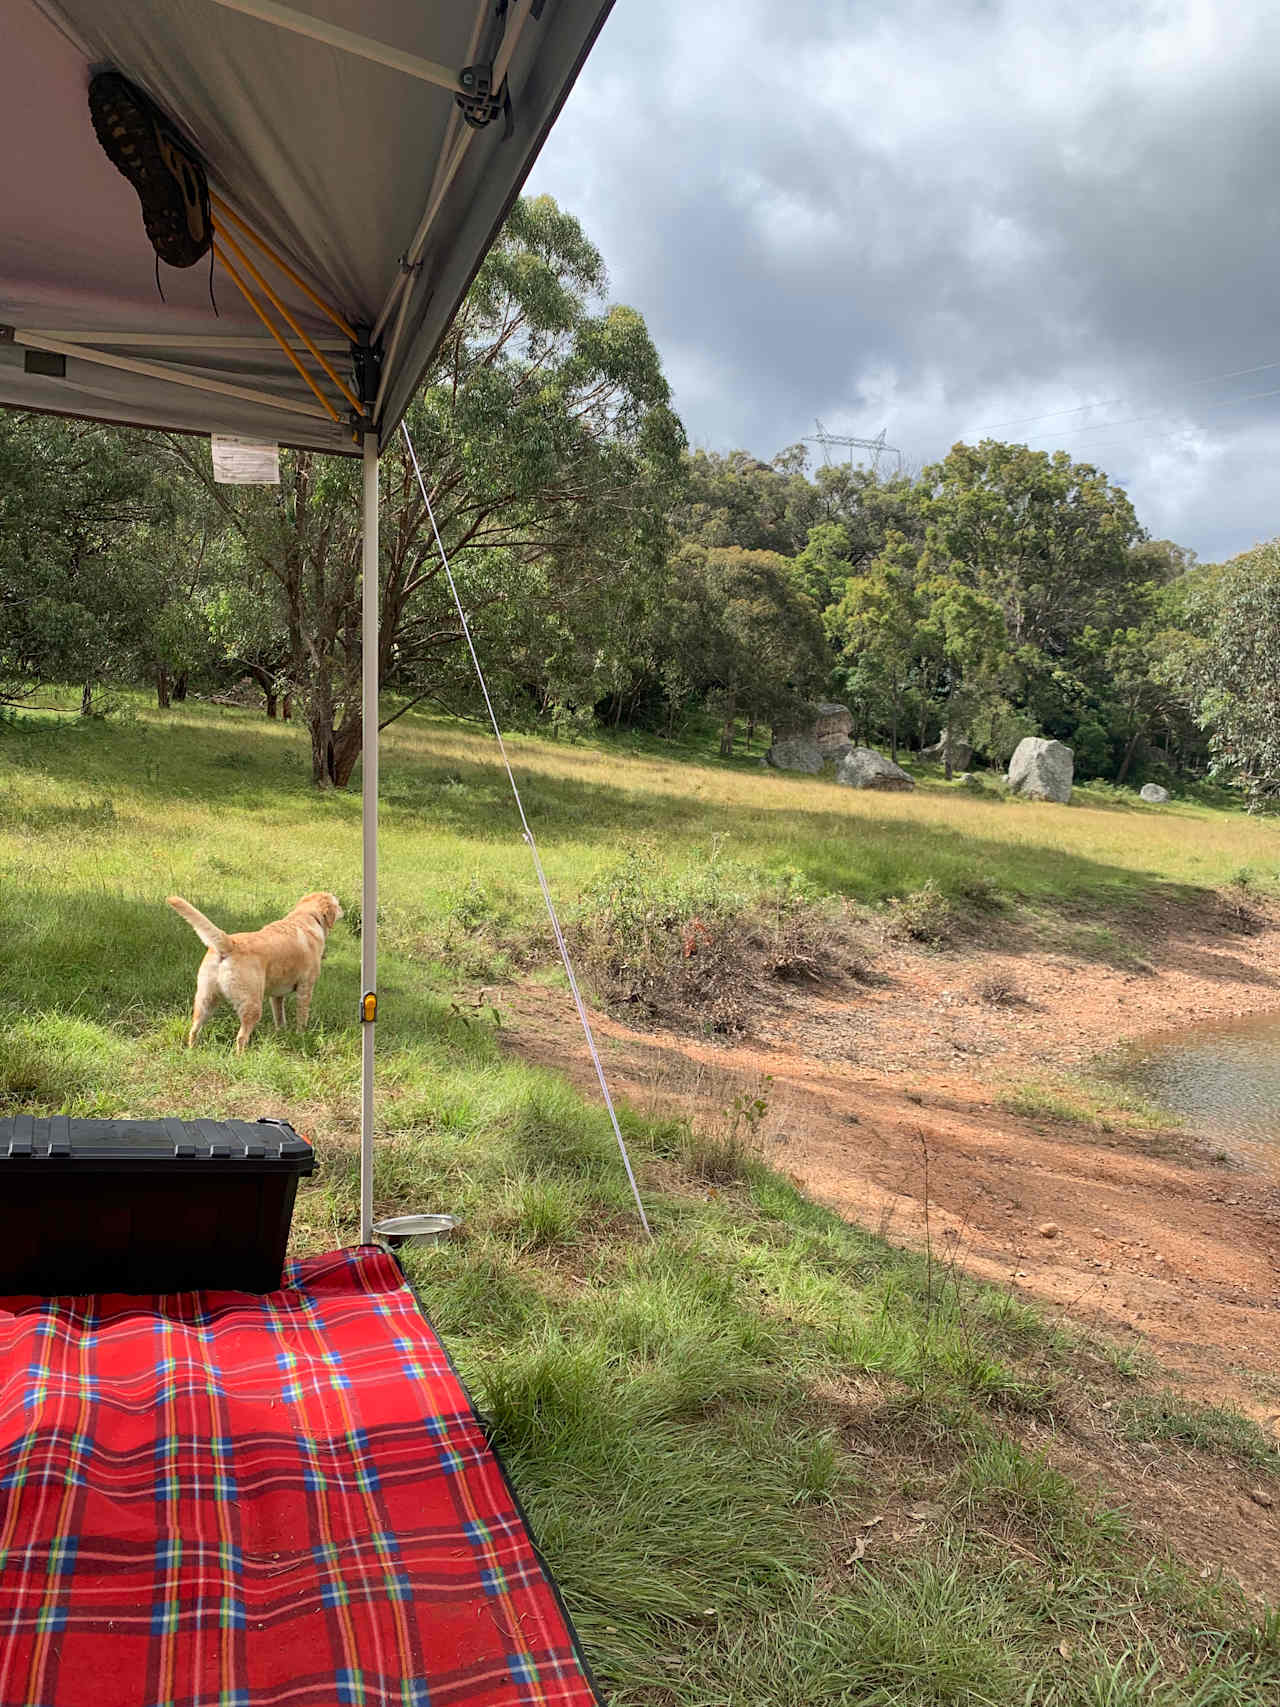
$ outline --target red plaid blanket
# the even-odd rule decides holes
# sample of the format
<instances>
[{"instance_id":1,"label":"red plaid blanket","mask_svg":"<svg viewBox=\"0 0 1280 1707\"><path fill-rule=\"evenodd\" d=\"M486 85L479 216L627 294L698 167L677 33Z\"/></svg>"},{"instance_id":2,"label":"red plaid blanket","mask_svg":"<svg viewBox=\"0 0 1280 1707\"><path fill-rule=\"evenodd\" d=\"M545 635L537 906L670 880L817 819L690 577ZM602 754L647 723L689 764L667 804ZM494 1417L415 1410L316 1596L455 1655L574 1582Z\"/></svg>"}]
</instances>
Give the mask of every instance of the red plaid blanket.
<instances>
[{"instance_id":1,"label":"red plaid blanket","mask_svg":"<svg viewBox=\"0 0 1280 1707\"><path fill-rule=\"evenodd\" d=\"M390 1257L367 1247L300 1263L279 1293L0 1301L0 1707L587 1707L596 1699L566 1616L512 1492L445 1353Z\"/></svg>"}]
</instances>

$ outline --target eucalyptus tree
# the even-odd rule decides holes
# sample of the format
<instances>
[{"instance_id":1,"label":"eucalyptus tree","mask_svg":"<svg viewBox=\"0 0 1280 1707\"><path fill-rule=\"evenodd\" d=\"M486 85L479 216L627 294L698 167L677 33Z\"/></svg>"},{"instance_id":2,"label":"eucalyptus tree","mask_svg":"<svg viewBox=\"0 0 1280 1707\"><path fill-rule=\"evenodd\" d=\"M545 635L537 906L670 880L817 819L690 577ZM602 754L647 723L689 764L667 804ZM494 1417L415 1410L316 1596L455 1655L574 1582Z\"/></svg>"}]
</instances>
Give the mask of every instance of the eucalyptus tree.
<instances>
[{"instance_id":1,"label":"eucalyptus tree","mask_svg":"<svg viewBox=\"0 0 1280 1707\"><path fill-rule=\"evenodd\" d=\"M75 683L81 687L81 710L92 712L99 684L132 680L143 672L170 585L155 545L170 535L182 499L172 483L163 479L151 434L30 414L0 413L0 683L8 697L20 697L42 682Z\"/></svg>"},{"instance_id":2,"label":"eucalyptus tree","mask_svg":"<svg viewBox=\"0 0 1280 1707\"><path fill-rule=\"evenodd\" d=\"M720 756L732 757L739 714L746 717L751 730L759 723L783 721L821 688L830 667L818 611L803 589L791 561L773 552L685 545L672 565L678 582L668 605L669 631L682 679L696 683L699 691L715 707L721 725Z\"/></svg>"},{"instance_id":3,"label":"eucalyptus tree","mask_svg":"<svg viewBox=\"0 0 1280 1707\"><path fill-rule=\"evenodd\" d=\"M890 534L883 551L859 572L843 581L838 602L829 605L824 614L825 627L844 669L847 685L868 702L878 687L881 713L889 718L891 756L896 763L907 692L914 678L929 672L929 665L940 662L942 647L927 621L927 605L919 586L918 551L902 534Z\"/></svg>"},{"instance_id":4,"label":"eucalyptus tree","mask_svg":"<svg viewBox=\"0 0 1280 1707\"><path fill-rule=\"evenodd\" d=\"M1073 462L1065 452L1043 453L1019 445L984 439L977 447L958 443L941 463L923 471L920 498L931 552L949 562L952 574L1000 605L1012 648L1031 647L1052 658L1068 651L1073 636L1098 619L1117 620L1136 578L1129 553L1144 537L1127 495L1091 464Z\"/></svg>"},{"instance_id":5,"label":"eucalyptus tree","mask_svg":"<svg viewBox=\"0 0 1280 1707\"><path fill-rule=\"evenodd\" d=\"M382 455L379 681L396 695L383 724L420 702L473 703L460 626L443 574L434 530L450 556L461 598L498 692L510 699L544 695L551 681L560 693L594 692L616 604L663 570L667 540L665 517L680 479L684 438L656 352L639 313L606 303L606 269L578 222L546 197L519 201L482 266L408 418L434 516L434 527L401 439ZM281 674L305 705L317 785L346 785L361 745L358 465L309 453L286 453L279 488L233 495L221 489L219 500L243 539L247 567L271 602L284 660ZM207 467L189 444L174 438L171 453L192 469Z\"/></svg>"},{"instance_id":6,"label":"eucalyptus tree","mask_svg":"<svg viewBox=\"0 0 1280 1707\"><path fill-rule=\"evenodd\" d=\"M1222 566L1199 571L1182 611L1188 630L1177 658L1166 656L1162 675L1178 681L1191 700L1201 726L1208 731L1215 769L1242 782L1255 806L1280 797L1280 540L1273 540Z\"/></svg>"}]
</instances>

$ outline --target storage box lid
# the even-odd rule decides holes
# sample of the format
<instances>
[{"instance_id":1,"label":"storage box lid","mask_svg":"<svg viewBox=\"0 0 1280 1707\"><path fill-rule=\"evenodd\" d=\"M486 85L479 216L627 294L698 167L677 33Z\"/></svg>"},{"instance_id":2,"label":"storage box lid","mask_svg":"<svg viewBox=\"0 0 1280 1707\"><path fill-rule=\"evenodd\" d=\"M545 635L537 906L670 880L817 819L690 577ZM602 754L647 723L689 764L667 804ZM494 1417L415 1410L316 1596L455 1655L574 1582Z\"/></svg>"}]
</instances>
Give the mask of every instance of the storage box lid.
<instances>
[{"instance_id":1,"label":"storage box lid","mask_svg":"<svg viewBox=\"0 0 1280 1707\"><path fill-rule=\"evenodd\" d=\"M65 1167L94 1170L132 1170L179 1169L286 1172L301 1176L313 1173L316 1161L309 1142L283 1120L265 1117L255 1122L166 1118L145 1120L18 1116L0 1120L0 1170Z\"/></svg>"}]
</instances>

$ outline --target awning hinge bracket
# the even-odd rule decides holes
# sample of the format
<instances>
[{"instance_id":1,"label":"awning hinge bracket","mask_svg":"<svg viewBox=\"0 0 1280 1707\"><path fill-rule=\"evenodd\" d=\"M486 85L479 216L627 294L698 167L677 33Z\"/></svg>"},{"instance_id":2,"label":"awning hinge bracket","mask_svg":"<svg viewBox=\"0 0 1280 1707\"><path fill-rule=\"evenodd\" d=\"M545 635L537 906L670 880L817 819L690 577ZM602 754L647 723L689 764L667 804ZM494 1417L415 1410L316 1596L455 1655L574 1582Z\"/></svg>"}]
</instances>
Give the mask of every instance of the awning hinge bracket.
<instances>
[{"instance_id":1,"label":"awning hinge bracket","mask_svg":"<svg viewBox=\"0 0 1280 1707\"><path fill-rule=\"evenodd\" d=\"M366 411L366 418L370 415L377 398L381 367L381 347L371 342L369 327L359 326L357 340L351 344L351 358L356 392ZM367 427L369 420L356 417L356 423Z\"/></svg>"},{"instance_id":2,"label":"awning hinge bracket","mask_svg":"<svg viewBox=\"0 0 1280 1707\"><path fill-rule=\"evenodd\" d=\"M486 61L463 67L459 73L460 92L455 98L467 124L476 129L483 129L501 114L505 117L504 138L511 135L513 124L507 77L503 77L501 84L495 91L493 84L493 61Z\"/></svg>"}]
</instances>

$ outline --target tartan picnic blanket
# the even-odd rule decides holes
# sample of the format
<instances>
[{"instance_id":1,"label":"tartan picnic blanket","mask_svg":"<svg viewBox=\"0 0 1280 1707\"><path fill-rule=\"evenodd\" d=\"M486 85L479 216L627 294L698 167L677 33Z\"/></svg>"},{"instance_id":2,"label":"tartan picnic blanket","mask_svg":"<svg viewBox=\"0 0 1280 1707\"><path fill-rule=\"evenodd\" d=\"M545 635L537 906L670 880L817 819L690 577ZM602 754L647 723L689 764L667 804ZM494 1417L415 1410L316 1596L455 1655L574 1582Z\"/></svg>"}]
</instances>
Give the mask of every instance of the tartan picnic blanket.
<instances>
[{"instance_id":1,"label":"tartan picnic blanket","mask_svg":"<svg viewBox=\"0 0 1280 1707\"><path fill-rule=\"evenodd\" d=\"M599 1701L562 1605L512 1490L443 1348L392 1258L367 1246L294 1264L279 1292L0 1300L0 1707L536 1707L588 1707Z\"/></svg>"}]
</instances>

